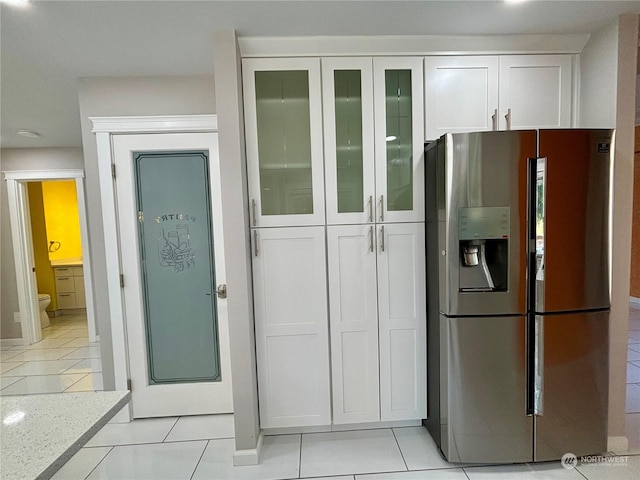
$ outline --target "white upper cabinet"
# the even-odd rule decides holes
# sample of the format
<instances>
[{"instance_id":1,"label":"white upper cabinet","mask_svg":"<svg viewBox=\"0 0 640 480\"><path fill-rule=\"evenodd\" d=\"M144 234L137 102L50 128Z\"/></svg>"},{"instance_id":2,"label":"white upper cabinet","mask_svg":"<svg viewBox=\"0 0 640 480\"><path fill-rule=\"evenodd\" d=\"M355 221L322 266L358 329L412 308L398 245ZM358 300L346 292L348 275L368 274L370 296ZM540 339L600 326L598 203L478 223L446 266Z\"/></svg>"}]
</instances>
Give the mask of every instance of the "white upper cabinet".
<instances>
[{"instance_id":1,"label":"white upper cabinet","mask_svg":"<svg viewBox=\"0 0 640 480\"><path fill-rule=\"evenodd\" d=\"M497 129L498 101L498 80L499 62L497 56L468 56L452 57L426 57L425 65L426 140L434 140L446 133L493 130Z\"/></svg>"},{"instance_id":2,"label":"white upper cabinet","mask_svg":"<svg viewBox=\"0 0 640 480\"><path fill-rule=\"evenodd\" d=\"M322 58L326 189L327 224L349 224L423 221L423 78L421 58L394 57L390 58Z\"/></svg>"},{"instance_id":3,"label":"white upper cabinet","mask_svg":"<svg viewBox=\"0 0 640 480\"><path fill-rule=\"evenodd\" d=\"M500 129L551 128L571 128L572 88L572 57L567 55L516 55L516 56L500 56L499 104L500 108Z\"/></svg>"},{"instance_id":4,"label":"white upper cabinet","mask_svg":"<svg viewBox=\"0 0 640 480\"><path fill-rule=\"evenodd\" d=\"M373 58L375 137L376 223L395 222L424 222L424 138L423 63L421 58L413 57Z\"/></svg>"},{"instance_id":5,"label":"white upper cabinet","mask_svg":"<svg viewBox=\"0 0 640 480\"><path fill-rule=\"evenodd\" d=\"M477 131L541 128L571 128L572 92L572 55L505 55L501 56L451 56L425 57L425 92L426 140L433 140L446 133L453 133Z\"/></svg>"},{"instance_id":6,"label":"white upper cabinet","mask_svg":"<svg viewBox=\"0 0 640 480\"><path fill-rule=\"evenodd\" d=\"M320 60L316 58L279 58L275 59L243 59L243 76L249 196L252 227L315 225L325 224L324 197L322 120Z\"/></svg>"},{"instance_id":7,"label":"white upper cabinet","mask_svg":"<svg viewBox=\"0 0 640 480\"><path fill-rule=\"evenodd\" d=\"M375 214L374 137L373 90L372 58L322 58L322 70L324 129L327 224L357 224L374 222Z\"/></svg>"}]
</instances>

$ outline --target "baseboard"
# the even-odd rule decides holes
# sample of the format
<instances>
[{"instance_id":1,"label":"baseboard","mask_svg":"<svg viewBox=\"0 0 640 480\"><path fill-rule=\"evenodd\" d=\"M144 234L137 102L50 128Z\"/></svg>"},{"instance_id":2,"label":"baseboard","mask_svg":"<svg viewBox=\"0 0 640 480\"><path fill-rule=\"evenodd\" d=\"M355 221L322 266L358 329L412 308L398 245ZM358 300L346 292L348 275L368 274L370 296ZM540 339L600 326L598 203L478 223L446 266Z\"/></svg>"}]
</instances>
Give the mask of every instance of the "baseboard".
<instances>
[{"instance_id":1,"label":"baseboard","mask_svg":"<svg viewBox=\"0 0 640 480\"><path fill-rule=\"evenodd\" d=\"M260 432L257 443L256 448L254 449L235 450L233 457L233 462L234 466L241 466L258 465L260 462L264 438L263 434L264 433Z\"/></svg>"},{"instance_id":2,"label":"baseboard","mask_svg":"<svg viewBox=\"0 0 640 480\"><path fill-rule=\"evenodd\" d=\"M343 431L376 429L389 428L395 428L410 427L421 426L421 420L398 420L396 421L387 421L368 423L347 424L337 425L332 425L332 431L337 432Z\"/></svg>"},{"instance_id":3,"label":"baseboard","mask_svg":"<svg viewBox=\"0 0 640 480\"><path fill-rule=\"evenodd\" d=\"M361 430L367 430L389 428L397 428L421 426L421 420L399 420L393 421L371 422L350 424L313 426L301 427L290 427L268 428L263 429L265 436L292 434L322 433Z\"/></svg>"},{"instance_id":4,"label":"baseboard","mask_svg":"<svg viewBox=\"0 0 640 480\"><path fill-rule=\"evenodd\" d=\"M630 303L636 305L640 305L640 298L635 297L631 296L630 299Z\"/></svg>"},{"instance_id":5,"label":"baseboard","mask_svg":"<svg viewBox=\"0 0 640 480\"><path fill-rule=\"evenodd\" d=\"M0 346L20 346L24 344L23 339L21 338L12 338L10 339L0 339Z\"/></svg>"},{"instance_id":6,"label":"baseboard","mask_svg":"<svg viewBox=\"0 0 640 480\"><path fill-rule=\"evenodd\" d=\"M331 432L331 425L323 425L321 426L314 426L292 427L262 428L262 431L265 436L271 436L293 434L321 433Z\"/></svg>"},{"instance_id":7,"label":"baseboard","mask_svg":"<svg viewBox=\"0 0 640 480\"><path fill-rule=\"evenodd\" d=\"M628 438L625 436L608 436L607 451L620 455L625 454L628 450L629 446L628 442Z\"/></svg>"}]
</instances>

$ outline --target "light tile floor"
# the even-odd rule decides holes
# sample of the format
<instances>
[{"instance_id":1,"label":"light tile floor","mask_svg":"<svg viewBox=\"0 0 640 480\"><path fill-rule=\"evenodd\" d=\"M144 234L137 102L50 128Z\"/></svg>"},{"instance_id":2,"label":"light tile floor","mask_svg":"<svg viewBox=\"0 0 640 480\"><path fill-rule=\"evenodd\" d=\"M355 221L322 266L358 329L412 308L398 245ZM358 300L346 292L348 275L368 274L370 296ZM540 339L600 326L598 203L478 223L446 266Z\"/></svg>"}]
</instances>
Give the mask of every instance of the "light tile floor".
<instances>
[{"instance_id":1,"label":"light tile floor","mask_svg":"<svg viewBox=\"0 0 640 480\"><path fill-rule=\"evenodd\" d=\"M558 462L493 466L464 466L449 463L442 458L429 434L423 427L412 427L343 432L270 436L265 438L261 463L255 466L233 467L232 458L234 447L233 417L229 415L184 417L137 420L126 424L110 423L94 436L53 478L57 480L82 479L181 479L270 480L304 478L329 478L336 480L473 480L493 479L534 480L540 479L563 480L640 479L640 399L635 394L640 392L640 383L631 373L627 406L627 430L630 452L636 455L616 457L618 464L581 464L577 468L566 469ZM0 378L1 395L47 391L70 391L99 389L93 383L100 375L100 361L91 357L91 345L78 341L87 335L80 318L65 318L54 322L45 336L46 348L33 346L28 349L17 347L2 350L0 360L6 371ZM640 354L640 340L634 332L629 341L629 366L640 367L632 352ZM631 307L630 331L640 331L640 307ZM52 341L65 338L74 343ZM70 368L65 361L75 360ZM25 375L11 375L15 370Z\"/></svg>"},{"instance_id":2,"label":"light tile floor","mask_svg":"<svg viewBox=\"0 0 640 480\"><path fill-rule=\"evenodd\" d=\"M15 395L103 390L99 343L89 343L88 338L87 318L85 314L61 315L51 319L51 325L42 331L43 340L28 347L18 346L0 347L0 396Z\"/></svg>"},{"instance_id":3,"label":"light tile floor","mask_svg":"<svg viewBox=\"0 0 640 480\"><path fill-rule=\"evenodd\" d=\"M206 416L138 420L127 424L109 423L54 476L54 480L85 479L115 479L268 480L308 478L329 478L333 480L479 480L505 479L512 480L600 480L604 479L633 480L640 478L640 456L617 456L615 464L582 464L574 468L563 468L559 461L536 464L521 464L494 466L464 466L447 463L440 455L432 439L423 427L414 427L308 434L294 434L265 437L261 463L255 466L233 467L232 458L234 447L233 432L233 415Z\"/></svg>"}]
</instances>

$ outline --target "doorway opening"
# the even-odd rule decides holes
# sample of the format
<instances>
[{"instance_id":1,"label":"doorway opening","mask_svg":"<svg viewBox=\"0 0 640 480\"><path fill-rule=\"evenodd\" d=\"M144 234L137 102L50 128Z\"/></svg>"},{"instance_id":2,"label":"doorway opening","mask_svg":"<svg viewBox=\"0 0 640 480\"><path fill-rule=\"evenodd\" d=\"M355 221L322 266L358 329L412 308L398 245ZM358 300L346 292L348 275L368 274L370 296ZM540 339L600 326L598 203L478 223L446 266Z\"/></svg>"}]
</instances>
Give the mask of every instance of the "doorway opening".
<instances>
[{"instance_id":1,"label":"doorway opening","mask_svg":"<svg viewBox=\"0 0 640 480\"><path fill-rule=\"evenodd\" d=\"M55 311L68 309L66 313L86 315L87 341L93 343L99 340L96 325L96 318L93 299L93 290L85 203L84 174L83 170L58 170L54 171L24 171L4 172L7 185L12 236L23 343L25 348L42 340L42 323L47 321L40 314L38 293L50 295L55 292L55 298L50 298ZM44 198L42 185L49 185L49 181L55 192L62 184L68 192L74 185L77 208L77 223L79 227L79 238L66 237L67 248L63 248L62 240L45 236L48 261L53 275L53 280L47 274L46 263L41 263L39 270L34 249L34 232L32 228L32 213L30 206L31 196L37 204L38 198ZM59 236L67 233L55 230L70 217L63 207L60 214L51 214L55 219L56 228L50 228ZM33 213L45 218L43 201L38 209L34 209ZM40 288L51 292L40 291L37 276L38 270L42 277ZM42 232L38 231L36 240L42 240ZM46 182L40 184L40 196L38 196L37 182ZM56 274L66 280L56 282ZM45 262L39 249L38 257ZM44 287L47 283L45 277L49 278L49 287ZM69 270L54 271L55 267ZM57 282L60 286L61 292L56 289ZM77 311L78 305L85 310ZM70 257L62 258L67 252ZM61 230L69 230L64 225ZM64 308L59 308L59 300Z\"/></svg>"}]
</instances>

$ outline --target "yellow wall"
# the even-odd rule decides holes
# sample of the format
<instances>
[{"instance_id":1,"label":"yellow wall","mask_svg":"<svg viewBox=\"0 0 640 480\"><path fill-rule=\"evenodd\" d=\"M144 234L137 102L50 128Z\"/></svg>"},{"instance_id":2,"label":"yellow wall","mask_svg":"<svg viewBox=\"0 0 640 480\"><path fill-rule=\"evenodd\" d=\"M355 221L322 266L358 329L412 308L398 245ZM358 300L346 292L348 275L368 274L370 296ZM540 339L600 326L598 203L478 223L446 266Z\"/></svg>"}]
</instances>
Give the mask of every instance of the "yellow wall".
<instances>
[{"instance_id":1,"label":"yellow wall","mask_svg":"<svg viewBox=\"0 0 640 480\"><path fill-rule=\"evenodd\" d=\"M42 189L46 224L47 242L49 246L53 242L60 242L60 247L57 251L49 252L49 260L78 258L82 256L80 226L75 181L47 181L42 183Z\"/></svg>"},{"instance_id":2,"label":"yellow wall","mask_svg":"<svg viewBox=\"0 0 640 480\"><path fill-rule=\"evenodd\" d=\"M48 244L45 223L45 215L43 201L43 194L41 182L28 182L28 189L29 203L31 222L31 226L38 293L46 293L51 295L51 302L47 308L48 311L57 311L57 298L56 294L54 273L49 260L48 251Z\"/></svg>"}]
</instances>

